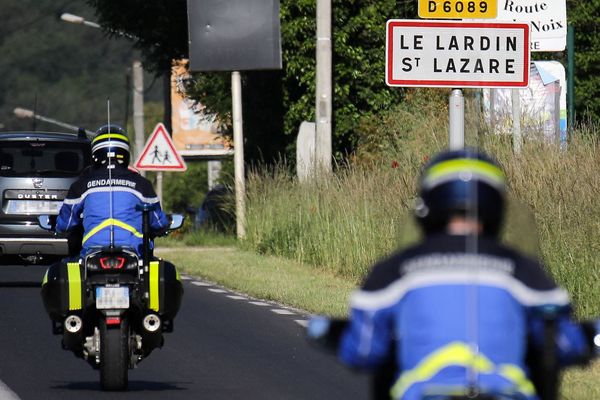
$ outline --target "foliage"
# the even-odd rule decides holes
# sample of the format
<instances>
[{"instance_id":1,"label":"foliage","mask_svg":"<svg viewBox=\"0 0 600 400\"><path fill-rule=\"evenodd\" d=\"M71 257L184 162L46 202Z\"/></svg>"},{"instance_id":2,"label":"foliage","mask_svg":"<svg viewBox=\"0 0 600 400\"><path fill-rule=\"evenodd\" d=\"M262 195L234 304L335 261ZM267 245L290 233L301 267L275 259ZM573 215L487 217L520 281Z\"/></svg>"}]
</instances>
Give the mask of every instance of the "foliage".
<instances>
[{"instance_id":1,"label":"foliage","mask_svg":"<svg viewBox=\"0 0 600 400\"><path fill-rule=\"evenodd\" d=\"M93 11L84 3L64 0L59 2L48 0L6 0L2 2L3 22L0 27L0 51L3 55L0 67L0 121L5 130L33 129L33 119L17 119L13 112L15 107L34 109L41 115L93 130L107 120L106 101L109 97L111 101L111 114L113 121L123 124L127 118L129 91L127 84L127 71L135 55L128 40L114 41L104 37L100 30L84 26L65 23L57 17L63 12L70 12L94 20ZM36 129L47 130L65 130L57 126L37 121Z\"/></svg>"},{"instance_id":2,"label":"foliage","mask_svg":"<svg viewBox=\"0 0 600 400\"><path fill-rule=\"evenodd\" d=\"M159 74L170 71L171 60L185 58L188 52L187 21L187 15L186 0L171 0L167 1L151 0L122 0L118 1L106 0L87 0L88 4L95 8L99 23L104 27L106 32L113 37L119 37L125 34L130 36L136 42L136 47L140 49L144 57L144 67Z\"/></svg>"},{"instance_id":3,"label":"foliage","mask_svg":"<svg viewBox=\"0 0 600 400\"><path fill-rule=\"evenodd\" d=\"M359 148L355 164L341 167L330 180L306 183L298 182L285 167L252 175L249 181L247 238L243 245L258 252L288 257L340 275L354 281L359 280L373 261L402 244L415 239L409 214L416 192L416 177L429 156L447 144L447 112L435 112L435 106L415 114L409 110L424 110L415 98L416 107L404 104L364 124L366 138L382 137L384 146L376 148L377 140L361 142L369 147L365 157ZM596 125L579 126L565 151L554 145L535 139L526 139L520 155L513 155L511 137L488 134L478 129L476 121L466 121L466 143L484 148L498 159L506 172L513 197L504 238L512 245L531 254L539 251L553 276L570 291L581 317L598 315L600 308L594 299L600 287L597 237L600 205L600 176L596 173L600 165L600 127ZM534 219L539 228L539 245L530 226Z\"/></svg>"},{"instance_id":4,"label":"foliage","mask_svg":"<svg viewBox=\"0 0 600 400\"><path fill-rule=\"evenodd\" d=\"M207 165L205 162L187 162L187 170L185 173L171 172L164 172L163 182L164 186L163 209L181 213L186 211L187 207L202 203L202 199L208 190Z\"/></svg>"},{"instance_id":5,"label":"foliage","mask_svg":"<svg viewBox=\"0 0 600 400\"><path fill-rule=\"evenodd\" d=\"M315 271L307 271L304 265L283 258L261 255L231 247L214 247L192 248L182 252L178 247L168 248L158 243L156 254L175 263L179 271L225 286L232 290L265 300L270 300L311 312L325 313L342 317L347 315L347 298L353 287L351 283L327 273L315 273Z\"/></svg>"},{"instance_id":6,"label":"foliage","mask_svg":"<svg viewBox=\"0 0 600 400\"><path fill-rule=\"evenodd\" d=\"M179 238L172 235L156 238L155 243L157 247L173 247L202 246L208 246L212 247L223 246L234 246L238 243L235 235L229 234L225 234L211 230L203 230L205 229L193 230L189 229L182 234ZM184 221L186 226L189 220L189 218Z\"/></svg>"},{"instance_id":7,"label":"foliage","mask_svg":"<svg viewBox=\"0 0 600 400\"><path fill-rule=\"evenodd\" d=\"M578 114L578 120L584 120L588 118L600 118L600 112L600 0L588 0L584 1L574 0L567 0L569 24L574 25L575 37L575 96L576 110Z\"/></svg>"},{"instance_id":8,"label":"foliage","mask_svg":"<svg viewBox=\"0 0 600 400\"><path fill-rule=\"evenodd\" d=\"M443 118L448 116L448 89L410 89L406 91L405 101L387 111L381 111L377 117L366 117L361 119L357 133L357 148L354 161L360 164L370 163L379 160L384 160L390 164L399 158L414 165L422 162L423 158L444 147L447 140L439 133L447 131L448 121ZM410 146L405 145L410 142Z\"/></svg>"},{"instance_id":9,"label":"foliage","mask_svg":"<svg viewBox=\"0 0 600 400\"><path fill-rule=\"evenodd\" d=\"M295 136L302 120L314 120L315 98L315 0L282 0L281 5L281 28L284 71L249 71L243 73L243 102L245 145L246 157L251 160L273 162L286 150L289 157L294 147ZM365 0L334 0L332 7L333 13L334 115L334 150L342 155L353 150L356 130L360 117L373 114L400 101L402 90L386 88L384 82L384 55L385 22L388 18L414 17L416 5L408 1L385 0L375 3ZM164 72L170 59L186 56L187 50L187 23L185 19L185 1L168 2L129 0L115 3L109 0L88 0L97 10L100 21L114 31L123 31L138 37L137 45L146 57L144 61L146 68ZM222 121L231 126L230 76L226 73L195 73L195 81L189 89L189 95L219 114Z\"/></svg>"},{"instance_id":10,"label":"foliage","mask_svg":"<svg viewBox=\"0 0 600 400\"><path fill-rule=\"evenodd\" d=\"M315 121L315 98L316 6L313 0L292 1L284 0L281 4L281 31L283 72L245 72L243 89L244 131L248 138L245 148L249 159L271 162L277 161L279 152L291 156L295 145L294 140L302 121ZM385 32L385 22L388 18L414 16L414 7L405 1L400 8L395 2L388 0L375 3L365 0L343 1L339 0L332 3L333 17L332 33L334 86L333 145L337 155L344 155L354 150L356 131L360 118L388 108L401 100L401 90L386 88L384 81L385 61L383 55ZM205 102L211 110L223 116L223 121L230 121L230 101L228 95L228 75L221 73L195 73L196 83L190 88L189 95Z\"/></svg>"},{"instance_id":11,"label":"foliage","mask_svg":"<svg viewBox=\"0 0 600 400\"><path fill-rule=\"evenodd\" d=\"M315 58L316 4L314 0L281 0L281 26L283 71L243 71L243 109L246 158L252 161L275 161L282 155L292 158L296 133L303 120L314 120L315 108ZM392 18L416 18L416 2L409 0L383 0L376 2L365 0L332 0L333 28L334 105L333 132L334 150L338 156L345 156L355 150L361 138L360 120L388 111L402 101L403 90L387 88L384 83L385 20ZM187 53L187 23L185 19L185 2L181 0L170 2L131 0L116 2L108 0L88 0L97 10L100 20L114 31L122 30L139 38L137 45L144 52L146 67L156 71L165 71L171 58L185 57ZM576 103L580 117L600 115L598 44L598 20L600 13L600 0L582 1L568 0L569 21L576 27ZM225 133L231 134L231 120L230 77L228 73L194 73L195 80L189 87L189 95L217 113L226 126ZM552 55L541 54L542 59Z\"/></svg>"}]
</instances>

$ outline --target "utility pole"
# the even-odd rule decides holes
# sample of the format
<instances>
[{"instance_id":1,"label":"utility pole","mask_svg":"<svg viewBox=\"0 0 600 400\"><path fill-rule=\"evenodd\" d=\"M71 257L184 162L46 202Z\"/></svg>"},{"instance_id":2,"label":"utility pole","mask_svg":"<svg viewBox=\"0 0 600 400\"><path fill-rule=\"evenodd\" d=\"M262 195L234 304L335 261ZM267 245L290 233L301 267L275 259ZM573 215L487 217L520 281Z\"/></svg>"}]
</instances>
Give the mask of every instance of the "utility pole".
<instances>
[{"instance_id":1,"label":"utility pole","mask_svg":"<svg viewBox=\"0 0 600 400\"><path fill-rule=\"evenodd\" d=\"M320 172L326 173L330 173L332 169L332 54L331 31L331 18L332 14L331 5L331 0L317 0L317 33L316 56L316 139L315 153L316 167Z\"/></svg>"},{"instance_id":2,"label":"utility pole","mask_svg":"<svg viewBox=\"0 0 600 400\"><path fill-rule=\"evenodd\" d=\"M245 179L244 156L243 122L242 109L242 91L241 76L239 71L233 71L231 76L232 78L232 112L233 122L234 144L235 151L234 154L234 167L236 202L236 227L238 239L244 239L246 235L245 222Z\"/></svg>"},{"instance_id":3,"label":"utility pole","mask_svg":"<svg viewBox=\"0 0 600 400\"><path fill-rule=\"evenodd\" d=\"M144 98L143 75L143 70L141 62L137 60L133 62L132 70L133 82L133 117L135 137L135 157L131 157L135 159L140 156L141 152L144 147L145 140L144 133ZM145 171L141 171L142 176L145 176Z\"/></svg>"}]
</instances>

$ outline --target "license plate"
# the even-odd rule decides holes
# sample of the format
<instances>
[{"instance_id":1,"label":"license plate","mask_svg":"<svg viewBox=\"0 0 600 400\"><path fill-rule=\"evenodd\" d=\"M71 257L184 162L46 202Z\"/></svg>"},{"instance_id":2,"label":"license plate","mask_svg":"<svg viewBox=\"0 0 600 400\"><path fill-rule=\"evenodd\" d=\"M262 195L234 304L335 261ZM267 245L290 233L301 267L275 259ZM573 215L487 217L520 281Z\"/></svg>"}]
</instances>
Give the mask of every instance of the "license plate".
<instances>
[{"instance_id":1,"label":"license plate","mask_svg":"<svg viewBox=\"0 0 600 400\"><path fill-rule=\"evenodd\" d=\"M125 286L123 287L96 287L96 309L124 309L129 308L129 287Z\"/></svg>"},{"instance_id":2,"label":"license plate","mask_svg":"<svg viewBox=\"0 0 600 400\"><path fill-rule=\"evenodd\" d=\"M9 200L7 203L7 214L21 214L25 215L40 214L58 214L60 208L62 204L62 201L52 201L30 200Z\"/></svg>"}]
</instances>

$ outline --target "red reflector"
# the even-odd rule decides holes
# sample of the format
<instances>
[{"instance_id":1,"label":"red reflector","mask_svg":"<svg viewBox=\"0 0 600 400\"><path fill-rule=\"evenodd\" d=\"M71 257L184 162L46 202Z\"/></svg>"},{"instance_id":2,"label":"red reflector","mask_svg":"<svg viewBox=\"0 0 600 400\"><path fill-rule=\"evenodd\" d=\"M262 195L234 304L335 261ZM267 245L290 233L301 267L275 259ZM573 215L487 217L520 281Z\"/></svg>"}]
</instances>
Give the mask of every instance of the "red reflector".
<instances>
[{"instance_id":1,"label":"red reflector","mask_svg":"<svg viewBox=\"0 0 600 400\"><path fill-rule=\"evenodd\" d=\"M121 269L123 266L125 262L125 258L123 257L101 257L100 260L101 268L104 269Z\"/></svg>"},{"instance_id":2,"label":"red reflector","mask_svg":"<svg viewBox=\"0 0 600 400\"><path fill-rule=\"evenodd\" d=\"M107 317L106 320L106 324L109 325L119 325L120 323L120 317Z\"/></svg>"}]
</instances>

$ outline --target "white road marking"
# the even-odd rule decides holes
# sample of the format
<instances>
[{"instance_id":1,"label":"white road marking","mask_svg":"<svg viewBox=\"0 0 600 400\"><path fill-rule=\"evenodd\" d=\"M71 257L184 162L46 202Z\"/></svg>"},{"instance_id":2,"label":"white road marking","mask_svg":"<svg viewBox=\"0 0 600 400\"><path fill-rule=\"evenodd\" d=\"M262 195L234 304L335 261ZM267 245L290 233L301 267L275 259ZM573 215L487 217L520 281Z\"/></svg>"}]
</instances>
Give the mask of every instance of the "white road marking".
<instances>
[{"instance_id":1,"label":"white road marking","mask_svg":"<svg viewBox=\"0 0 600 400\"><path fill-rule=\"evenodd\" d=\"M193 278L189 276L185 275L181 275L181 279L184 280L192 280Z\"/></svg>"},{"instance_id":2,"label":"white road marking","mask_svg":"<svg viewBox=\"0 0 600 400\"><path fill-rule=\"evenodd\" d=\"M261 306L270 306L270 304L264 302L256 301L250 301L249 303L254 305Z\"/></svg>"},{"instance_id":3,"label":"white road marking","mask_svg":"<svg viewBox=\"0 0 600 400\"><path fill-rule=\"evenodd\" d=\"M190 283L196 286L202 286L204 287L211 286L213 285L203 282L198 281L194 281Z\"/></svg>"},{"instance_id":4,"label":"white road marking","mask_svg":"<svg viewBox=\"0 0 600 400\"><path fill-rule=\"evenodd\" d=\"M238 300L247 300L248 298L243 296L231 295L229 295L225 296L231 299Z\"/></svg>"},{"instance_id":5,"label":"white road marking","mask_svg":"<svg viewBox=\"0 0 600 400\"><path fill-rule=\"evenodd\" d=\"M0 399L5 400L20 400L20 397L7 386L4 382L0 381Z\"/></svg>"},{"instance_id":6,"label":"white road marking","mask_svg":"<svg viewBox=\"0 0 600 400\"><path fill-rule=\"evenodd\" d=\"M295 313L288 310L282 309L272 309L271 311L277 314L282 315L294 315Z\"/></svg>"},{"instance_id":7,"label":"white road marking","mask_svg":"<svg viewBox=\"0 0 600 400\"><path fill-rule=\"evenodd\" d=\"M226 297L235 300L246 300L250 304L263 307L276 305L276 304L255 300L251 297L246 295L230 294L226 294ZM208 287L208 291L215 293L231 293L232 291L223 289L216 287L211 287L215 284L207 283L202 281L192 280L190 283L196 286L204 287ZM295 312L288 309L278 308L269 310L272 312L279 315L293 315L302 314L302 312ZM295 322L304 327L308 327L308 320L294 320ZM195 279L186 275L182 275L182 279L187 280ZM2 394L1 389L0 385L0 394ZM0 400L3 398L0 395ZM233 293L237 293L234 290Z\"/></svg>"}]
</instances>

